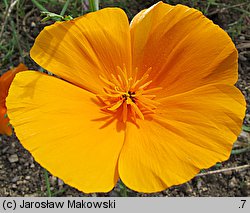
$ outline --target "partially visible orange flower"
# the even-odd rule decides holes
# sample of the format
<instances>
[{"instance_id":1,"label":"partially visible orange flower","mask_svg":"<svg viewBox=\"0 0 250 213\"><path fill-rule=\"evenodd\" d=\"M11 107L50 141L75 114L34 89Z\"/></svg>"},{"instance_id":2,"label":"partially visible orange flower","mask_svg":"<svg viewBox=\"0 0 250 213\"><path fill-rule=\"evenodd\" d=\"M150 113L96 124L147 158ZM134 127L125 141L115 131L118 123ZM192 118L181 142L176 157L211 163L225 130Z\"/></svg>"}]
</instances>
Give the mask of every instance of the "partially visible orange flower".
<instances>
[{"instance_id":1,"label":"partially visible orange flower","mask_svg":"<svg viewBox=\"0 0 250 213\"><path fill-rule=\"evenodd\" d=\"M10 125L9 124L9 119L7 116L7 110L5 104L6 98L8 94L8 91L12 81L16 74L17 73L21 71L27 70L27 68L24 64L20 63L18 66L6 72L1 76L0 77L0 134L5 134L10 136L12 133L12 129Z\"/></svg>"},{"instance_id":2,"label":"partially visible orange flower","mask_svg":"<svg viewBox=\"0 0 250 213\"><path fill-rule=\"evenodd\" d=\"M56 23L47 27L39 34L31 51L31 57L40 65L61 79L34 71L18 73L11 86L7 101L8 113L17 135L24 147L29 150L38 162L49 171L74 187L85 192L106 192L112 189L119 178L131 189L142 192L156 192L187 181L196 175L201 169L210 167L217 162L228 159L232 146L240 131L246 107L243 95L234 85L237 80L237 51L229 36L221 28L205 17L198 11L182 5L172 6L160 2L136 15L130 25L126 14L119 8L109 8L94 12L70 21Z\"/></svg>"}]
</instances>

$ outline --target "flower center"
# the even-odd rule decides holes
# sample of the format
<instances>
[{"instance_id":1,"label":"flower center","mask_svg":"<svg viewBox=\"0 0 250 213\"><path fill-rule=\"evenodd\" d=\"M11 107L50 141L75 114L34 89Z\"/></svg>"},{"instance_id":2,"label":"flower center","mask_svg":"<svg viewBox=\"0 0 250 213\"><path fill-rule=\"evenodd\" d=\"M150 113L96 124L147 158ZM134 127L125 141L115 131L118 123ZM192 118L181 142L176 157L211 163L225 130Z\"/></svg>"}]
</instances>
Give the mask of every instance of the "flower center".
<instances>
[{"instance_id":1,"label":"flower center","mask_svg":"<svg viewBox=\"0 0 250 213\"><path fill-rule=\"evenodd\" d=\"M135 104L135 92L128 91L128 93L123 94L122 97L126 102L127 98L130 98Z\"/></svg>"},{"instance_id":2,"label":"flower center","mask_svg":"<svg viewBox=\"0 0 250 213\"><path fill-rule=\"evenodd\" d=\"M154 114L159 103L153 99L157 96L153 93L161 89L160 87L147 89L152 82L152 80L149 80L149 75L152 69L153 68L149 68L138 80L138 70L136 67L134 76L129 75L125 66L122 68L117 65L117 70L116 75L112 74L107 78L99 76L105 85L103 89L105 94L97 96L102 100L102 102L106 105L100 109L106 112L112 113L116 112L121 113L121 118L124 123L130 119L136 122L136 119L140 119L144 120L145 115L150 114Z\"/></svg>"}]
</instances>

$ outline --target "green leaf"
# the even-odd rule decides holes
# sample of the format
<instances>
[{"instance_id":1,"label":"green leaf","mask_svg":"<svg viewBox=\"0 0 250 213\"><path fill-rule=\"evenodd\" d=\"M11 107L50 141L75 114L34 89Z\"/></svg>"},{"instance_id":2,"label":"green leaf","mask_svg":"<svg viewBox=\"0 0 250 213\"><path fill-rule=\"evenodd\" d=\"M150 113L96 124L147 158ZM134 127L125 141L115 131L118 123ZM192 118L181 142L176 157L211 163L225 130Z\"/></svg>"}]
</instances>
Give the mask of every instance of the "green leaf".
<instances>
[{"instance_id":1,"label":"green leaf","mask_svg":"<svg viewBox=\"0 0 250 213\"><path fill-rule=\"evenodd\" d=\"M73 18L72 16L68 15L63 16L55 13L49 12L41 12L41 15L45 16L47 16L40 21L43 22L50 20L57 21L65 21L72 20Z\"/></svg>"},{"instance_id":2,"label":"green leaf","mask_svg":"<svg viewBox=\"0 0 250 213\"><path fill-rule=\"evenodd\" d=\"M49 12L41 12L41 15L45 16L47 16L40 21L43 22L50 20L58 21L63 20L64 17L55 13Z\"/></svg>"},{"instance_id":3,"label":"green leaf","mask_svg":"<svg viewBox=\"0 0 250 213\"><path fill-rule=\"evenodd\" d=\"M64 20L66 21L74 19L73 18L73 17L69 15L65 15L67 16L64 16Z\"/></svg>"},{"instance_id":4,"label":"green leaf","mask_svg":"<svg viewBox=\"0 0 250 213\"><path fill-rule=\"evenodd\" d=\"M249 132L250 132L250 126L243 125L242 128L244 131Z\"/></svg>"},{"instance_id":5,"label":"green leaf","mask_svg":"<svg viewBox=\"0 0 250 213\"><path fill-rule=\"evenodd\" d=\"M222 166L222 164L220 163L218 163L214 166L217 168L223 167Z\"/></svg>"},{"instance_id":6,"label":"green leaf","mask_svg":"<svg viewBox=\"0 0 250 213\"><path fill-rule=\"evenodd\" d=\"M48 171L45 169L44 168L44 173L46 186L47 190L47 195L48 197L52 197L52 193L50 188L49 175Z\"/></svg>"}]
</instances>

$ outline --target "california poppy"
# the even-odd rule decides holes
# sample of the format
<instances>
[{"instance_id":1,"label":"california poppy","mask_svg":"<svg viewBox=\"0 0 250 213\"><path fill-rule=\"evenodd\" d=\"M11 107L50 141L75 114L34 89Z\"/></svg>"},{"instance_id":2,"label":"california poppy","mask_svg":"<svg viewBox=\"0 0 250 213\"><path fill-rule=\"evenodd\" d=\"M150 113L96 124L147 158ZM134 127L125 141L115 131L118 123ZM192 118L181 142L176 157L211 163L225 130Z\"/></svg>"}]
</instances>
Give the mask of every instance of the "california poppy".
<instances>
[{"instance_id":1,"label":"california poppy","mask_svg":"<svg viewBox=\"0 0 250 213\"><path fill-rule=\"evenodd\" d=\"M217 162L228 159L232 146L240 131L245 111L245 102L242 94L234 85L237 80L237 51L229 36L221 28L205 17L198 11L182 5L172 6L160 2L137 14L129 25L126 14L120 8L106 8L66 22L59 22L47 27L39 34L31 51L31 57L41 66L61 78L59 78L33 71L18 73L12 83L7 101L8 114L18 137L25 148L29 150L41 165L70 185L85 192L106 192L111 190L120 178L129 188L141 192L156 192L187 181L194 177L201 169L210 167Z\"/></svg>"},{"instance_id":2,"label":"california poppy","mask_svg":"<svg viewBox=\"0 0 250 213\"><path fill-rule=\"evenodd\" d=\"M6 112L7 114L6 104L5 106L6 99L10 85L13 79L16 74L17 73L21 71L27 70L27 68L24 64L20 63L18 66L4 73L0 78L0 134L5 134L9 136L12 134L12 129L10 125L9 124L9 117L8 119Z\"/></svg>"}]
</instances>

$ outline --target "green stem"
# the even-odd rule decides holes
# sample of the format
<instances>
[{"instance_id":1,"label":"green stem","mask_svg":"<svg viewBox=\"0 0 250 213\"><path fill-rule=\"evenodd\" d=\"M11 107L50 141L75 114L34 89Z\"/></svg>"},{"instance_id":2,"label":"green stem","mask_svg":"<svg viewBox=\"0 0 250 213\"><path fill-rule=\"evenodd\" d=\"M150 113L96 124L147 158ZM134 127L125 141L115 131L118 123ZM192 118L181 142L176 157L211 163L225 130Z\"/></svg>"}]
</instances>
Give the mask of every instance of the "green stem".
<instances>
[{"instance_id":1,"label":"green stem","mask_svg":"<svg viewBox=\"0 0 250 213\"><path fill-rule=\"evenodd\" d=\"M70 0L67 0L64 5L62 11L60 13L61 16L65 16L64 15L67 9L70 2Z\"/></svg>"},{"instance_id":2,"label":"green stem","mask_svg":"<svg viewBox=\"0 0 250 213\"><path fill-rule=\"evenodd\" d=\"M46 183L47 193L48 197L52 197L52 194L50 188L49 177L48 172L45 168L44 170L45 182Z\"/></svg>"},{"instance_id":3,"label":"green stem","mask_svg":"<svg viewBox=\"0 0 250 213\"><path fill-rule=\"evenodd\" d=\"M13 34L13 37L16 44L18 48L20 55L22 59L23 62L24 60L23 55L23 51L19 41L20 41L18 34L16 30L16 27L13 20L11 20L11 26Z\"/></svg>"},{"instance_id":4,"label":"green stem","mask_svg":"<svg viewBox=\"0 0 250 213\"><path fill-rule=\"evenodd\" d=\"M44 12L48 12L48 10L42 6L39 2L35 0L31 0L36 7L40 10Z\"/></svg>"},{"instance_id":5,"label":"green stem","mask_svg":"<svg viewBox=\"0 0 250 213\"><path fill-rule=\"evenodd\" d=\"M89 7L92 12L99 10L99 0L89 0Z\"/></svg>"}]
</instances>

